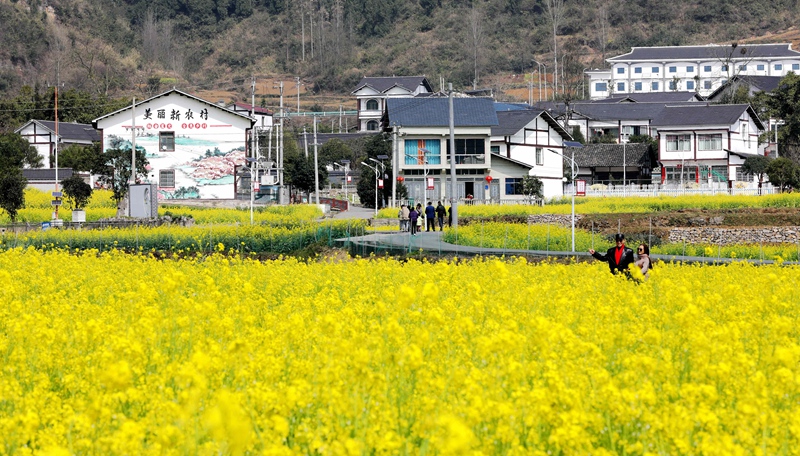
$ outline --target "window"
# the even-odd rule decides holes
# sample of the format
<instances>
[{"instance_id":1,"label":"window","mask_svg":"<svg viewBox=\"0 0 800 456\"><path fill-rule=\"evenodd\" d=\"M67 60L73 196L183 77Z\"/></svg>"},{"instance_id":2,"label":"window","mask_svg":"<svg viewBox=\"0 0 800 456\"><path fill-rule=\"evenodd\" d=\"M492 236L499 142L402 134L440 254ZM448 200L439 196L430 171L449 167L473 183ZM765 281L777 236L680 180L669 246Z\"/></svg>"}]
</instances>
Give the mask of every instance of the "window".
<instances>
[{"instance_id":1,"label":"window","mask_svg":"<svg viewBox=\"0 0 800 456\"><path fill-rule=\"evenodd\" d=\"M697 178L697 166L666 166L664 168L666 181L677 182L695 182Z\"/></svg>"},{"instance_id":2,"label":"window","mask_svg":"<svg viewBox=\"0 0 800 456\"><path fill-rule=\"evenodd\" d=\"M691 151L691 135L667 135L666 140L666 150L671 152L678 151Z\"/></svg>"},{"instance_id":3,"label":"window","mask_svg":"<svg viewBox=\"0 0 800 456\"><path fill-rule=\"evenodd\" d=\"M739 70L742 71L747 71L747 65L745 64L743 64L739 66Z\"/></svg>"},{"instance_id":4,"label":"window","mask_svg":"<svg viewBox=\"0 0 800 456\"><path fill-rule=\"evenodd\" d=\"M634 69L634 73L637 74L641 74L642 72L642 68L640 67L635 67Z\"/></svg>"},{"instance_id":5,"label":"window","mask_svg":"<svg viewBox=\"0 0 800 456\"><path fill-rule=\"evenodd\" d=\"M800 64L792 64L792 67L791 67L793 71L795 71L800 70Z\"/></svg>"},{"instance_id":6,"label":"window","mask_svg":"<svg viewBox=\"0 0 800 456\"><path fill-rule=\"evenodd\" d=\"M698 136L698 150L701 151L722 150L722 134L702 134Z\"/></svg>"},{"instance_id":7,"label":"window","mask_svg":"<svg viewBox=\"0 0 800 456\"><path fill-rule=\"evenodd\" d=\"M709 74L712 70L712 66L710 65L706 65L703 70L705 72L709 72Z\"/></svg>"},{"instance_id":8,"label":"window","mask_svg":"<svg viewBox=\"0 0 800 456\"><path fill-rule=\"evenodd\" d=\"M624 74L625 70L624 72L624 67L618 67L617 70L617 74Z\"/></svg>"},{"instance_id":9,"label":"window","mask_svg":"<svg viewBox=\"0 0 800 456\"><path fill-rule=\"evenodd\" d=\"M764 71L765 67L765 65L761 64L756 65L757 71Z\"/></svg>"},{"instance_id":10,"label":"window","mask_svg":"<svg viewBox=\"0 0 800 456\"><path fill-rule=\"evenodd\" d=\"M671 81L669 81L669 90L673 90L673 91L677 90L678 84L677 86L677 81L673 80Z\"/></svg>"},{"instance_id":11,"label":"window","mask_svg":"<svg viewBox=\"0 0 800 456\"><path fill-rule=\"evenodd\" d=\"M366 105L366 109L369 110L378 110L378 101L374 99L371 99L367 101Z\"/></svg>"},{"instance_id":12,"label":"window","mask_svg":"<svg viewBox=\"0 0 800 456\"><path fill-rule=\"evenodd\" d=\"M782 71L782 64L775 64L774 69L777 71Z\"/></svg>"},{"instance_id":13,"label":"window","mask_svg":"<svg viewBox=\"0 0 800 456\"><path fill-rule=\"evenodd\" d=\"M642 82L635 82L634 85L634 90L637 91L641 91L642 89Z\"/></svg>"},{"instance_id":14,"label":"window","mask_svg":"<svg viewBox=\"0 0 800 456\"><path fill-rule=\"evenodd\" d=\"M686 72L689 73L693 73L694 71L694 66L687 66L686 68Z\"/></svg>"},{"instance_id":15,"label":"window","mask_svg":"<svg viewBox=\"0 0 800 456\"><path fill-rule=\"evenodd\" d=\"M500 146L490 146L490 149L491 153L495 154L499 154L500 152Z\"/></svg>"},{"instance_id":16,"label":"window","mask_svg":"<svg viewBox=\"0 0 800 456\"><path fill-rule=\"evenodd\" d=\"M624 92L625 90L625 83L620 82L618 83L617 84L617 91L620 92Z\"/></svg>"},{"instance_id":17,"label":"window","mask_svg":"<svg viewBox=\"0 0 800 456\"><path fill-rule=\"evenodd\" d=\"M595 84L595 91L598 92L605 92L608 90L607 87L607 83L601 82L603 83L599 82Z\"/></svg>"},{"instance_id":18,"label":"window","mask_svg":"<svg viewBox=\"0 0 800 456\"><path fill-rule=\"evenodd\" d=\"M658 73L660 72L660 68L658 67L652 67L652 73Z\"/></svg>"},{"instance_id":19,"label":"window","mask_svg":"<svg viewBox=\"0 0 800 456\"><path fill-rule=\"evenodd\" d=\"M371 120L367 122L367 126L366 127L367 131L377 131L378 129L378 122L374 120Z\"/></svg>"},{"instance_id":20,"label":"window","mask_svg":"<svg viewBox=\"0 0 800 456\"><path fill-rule=\"evenodd\" d=\"M159 188L175 188L175 170L171 169L163 169L159 171Z\"/></svg>"},{"instance_id":21,"label":"window","mask_svg":"<svg viewBox=\"0 0 800 456\"><path fill-rule=\"evenodd\" d=\"M748 124L743 122L741 125L742 137L742 139L745 145L745 147L750 147L750 139L748 129Z\"/></svg>"},{"instance_id":22,"label":"window","mask_svg":"<svg viewBox=\"0 0 800 456\"><path fill-rule=\"evenodd\" d=\"M536 165L540 165L540 166L544 164L543 161L543 149L541 148L536 148Z\"/></svg>"},{"instance_id":23,"label":"window","mask_svg":"<svg viewBox=\"0 0 800 456\"><path fill-rule=\"evenodd\" d=\"M408 139L404 141L404 156L405 154L404 164L409 165L441 164L441 142L437 139ZM456 142L457 146L459 141L457 138Z\"/></svg>"},{"instance_id":24,"label":"window","mask_svg":"<svg viewBox=\"0 0 800 456\"><path fill-rule=\"evenodd\" d=\"M485 163L485 143L484 139L460 138L455 138L456 156L456 164L481 164ZM448 154L449 156L449 141L447 141ZM436 160L435 164L439 164L440 162Z\"/></svg>"},{"instance_id":25,"label":"window","mask_svg":"<svg viewBox=\"0 0 800 456\"><path fill-rule=\"evenodd\" d=\"M174 132L159 132L159 150L164 151L175 151L175 139Z\"/></svg>"},{"instance_id":26,"label":"window","mask_svg":"<svg viewBox=\"0 0 800 456\"><path fill-rule=\"evenodd\" d=\"M711 180L714 182L728 182L728 173L727 166L722 165L720 166L711 166L709 170Z\"/></svg>"},{"instance_id":27,"label":"window","mask_svg":"<svg viewBox=\"0 0 800 456\"><path fill-rule=\"evenodd\" d=\"M659 89L659 82L652 82L651 86L653 91L658 91Z\"/></svg>"},{"instance_id":28,"label":"window","mask_svg":"<svg viewBox=\"0 0 800 456\"><path fill-rule=\"evenodd\" d=\"M736 170L736 180L739 181L751 182L754 180L753 175L746 172L742 170L742 167L737 167Z\"/></svg>"},{"instance_id":29,"label":"window","mask_svg":"<svg viewBox=\"0 0 800 456\"><path fill-rule=\"evenodd\" d=\"M690 81L692 80L686 82L686 86L687 90L694 90L695 85L694 81Z\"/></svg>"},{"instance_id":30,"label":"window","mask_svg":"<svg viewBox=\"0 0 800 456\"><path fill-rule=\"evenodd\" d=\"M728 65L722 65L721 70L721 71L726 72L728 71Z\"/></svg>"},{"instance_id":31,"label":"window","mask_svg":"<svg viewBox=\"0 0 800 456\"><path fill-rule=\"evenodd\" d=\"M708 80L707 80L705 81L704 82L704 89L711 89L712 87L712 81Z\"/></svg>"},{"instance_id":32,"label":"window","mask_svg":"<svg viewBox=\"0 0 800 456\"><path fill-rule=\"evenodd\" d=\"M505 195L523 195L523 182L522 178L505 178Z\"/></svg>"},{"instance_id":33,"label":"window","mask_svg":"<svg viewBox=\"0 0 800 456\"><path fill-rule=\"evenodd\" d=\"M670 66L669 69L669 73L676 73L677 71L677 67L675 66Z\"/></svg>"}]
</instances>

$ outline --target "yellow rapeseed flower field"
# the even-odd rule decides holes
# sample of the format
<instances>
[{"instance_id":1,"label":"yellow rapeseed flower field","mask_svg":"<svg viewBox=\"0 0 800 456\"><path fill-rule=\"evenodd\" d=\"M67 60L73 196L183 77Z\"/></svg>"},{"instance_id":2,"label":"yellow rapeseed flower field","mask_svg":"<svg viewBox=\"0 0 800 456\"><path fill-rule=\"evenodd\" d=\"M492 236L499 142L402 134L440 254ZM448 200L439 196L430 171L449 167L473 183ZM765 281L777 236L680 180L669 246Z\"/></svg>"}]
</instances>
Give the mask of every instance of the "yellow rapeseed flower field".
<instances>
[{"instance_id":1,"label":"yellow rapeseed flower field","mask_svg":"<svg viewBox=\"0 0 800 456\"><path fill-rule=\"evenodd\" d=\"M796 294L800 281L800 268L739 264L717 267L660 264L643 284L611 276L603 263L532 264L522 260L480 260L432 263L383 259L305 262L289 259L261 262L210 254L200 259L162 260L143 255L90 251L79 254L16 248L0 253L0 451L4 454L235 454L504 454L795 454L800 446L800 317Z\"/></svg>"}]
</instances>

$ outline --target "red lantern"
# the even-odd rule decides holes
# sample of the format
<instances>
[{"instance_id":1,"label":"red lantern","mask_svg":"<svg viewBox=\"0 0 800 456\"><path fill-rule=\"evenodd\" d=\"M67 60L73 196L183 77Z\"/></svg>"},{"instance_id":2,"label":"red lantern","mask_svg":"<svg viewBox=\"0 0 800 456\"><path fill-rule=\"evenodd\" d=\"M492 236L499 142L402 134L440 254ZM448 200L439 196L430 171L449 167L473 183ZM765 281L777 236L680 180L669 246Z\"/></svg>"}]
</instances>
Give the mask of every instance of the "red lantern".
<instances>
[{"instance_id":1,"label":"red lantern","mask_svg":"<svg viewBox=\"0 0 800 456\"><path fill-rule=\"evenodd\" d=\"M491 183L493 179L493 177L491 176L486 176L485 179L487 183Z\"/></svg>"},{"instance_id":2,"label":"red lantern","mask_svg":"<svg viewBox=\"0 0 800 456\"><path fill-rule=\"evenodd\" d=\"M404 181L404 177L402 176L398 176L397 179L397 181L402 183Z\"/></svg>"}]
</instances>

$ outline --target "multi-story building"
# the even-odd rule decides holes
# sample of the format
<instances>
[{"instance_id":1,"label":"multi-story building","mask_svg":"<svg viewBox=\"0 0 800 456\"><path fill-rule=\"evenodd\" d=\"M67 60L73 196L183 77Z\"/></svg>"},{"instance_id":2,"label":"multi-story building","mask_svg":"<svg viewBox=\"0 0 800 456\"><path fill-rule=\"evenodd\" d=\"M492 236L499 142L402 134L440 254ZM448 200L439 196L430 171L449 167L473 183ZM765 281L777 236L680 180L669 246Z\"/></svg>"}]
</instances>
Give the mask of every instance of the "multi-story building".
<instances>
[{"instance_id":1,"label":"multi-story building","mask_svg":"<svg viewBox=\"0 0 800 456\"><path fill-rule=\"evenodd\" d=\"M391 98L411 98L419 96L426 96L434 91L425 76L408 76L406 77L363 77L352 93L357 99L358 131L379 131L379 123L387 105L387 100Z\"/></svg>"},{"instance_id":2,"label":"multi-story building","mask_svg":"<svg viewBox=\"0 0 800 456\"><path fill-rule=\"evenodd\" d=\"M589 70L585 72L589 76L590 94L592 99L606 98L620 94L680 91L693 91L703 96L708 96L733 77L748 76L784 76L790 72L800 72L800 52L793 50L790 43L773 44L751 44L653 47L634 47L629 53L607 59L612 68Z\"/></svg>"}]
</instances>

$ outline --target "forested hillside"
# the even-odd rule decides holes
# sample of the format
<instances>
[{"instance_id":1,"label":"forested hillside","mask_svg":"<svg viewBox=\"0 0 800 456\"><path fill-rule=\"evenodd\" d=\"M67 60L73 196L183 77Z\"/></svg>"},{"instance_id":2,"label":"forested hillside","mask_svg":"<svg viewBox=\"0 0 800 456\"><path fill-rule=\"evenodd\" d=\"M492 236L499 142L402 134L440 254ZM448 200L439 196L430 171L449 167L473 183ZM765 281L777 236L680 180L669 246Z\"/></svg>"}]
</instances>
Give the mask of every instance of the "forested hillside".
<instances>
[{"instance_id":1,"label":"forested hillside","mask_svg":"<svg viewBox=\"0 0 800 456\"><path fill-rule=\"evenodd\" d=\"M101 96L149 95L171 85L188 90L237 90L246 96L250 77L300 77L308 91L347 93L362 75L427 75L437 89L440 77L458 88L491 87L494 75L529 73L541 62L551 74L556 67L562 83L577 80L585 67L602 65L603 57L628 51L632 46L774 41L768 34L790 30L800 11L797 0L701 0L680 3L670 0L485 0L179 0L0 0L0 93L6 98L18 95L23 86L32 86L35 93L52 84Z\"/></svg>"}]
</instances>

